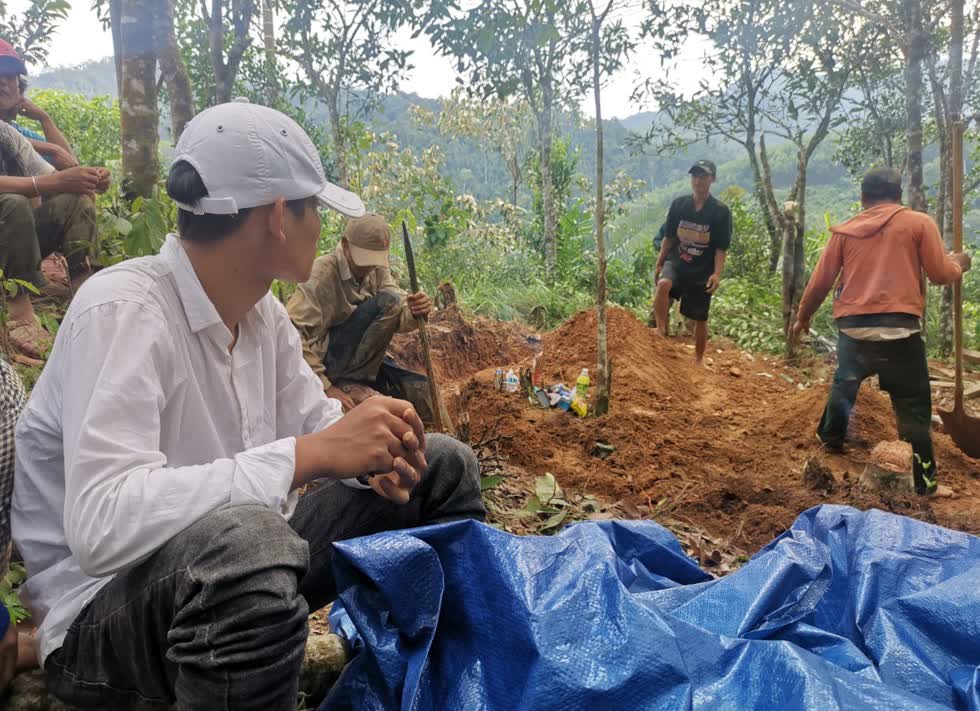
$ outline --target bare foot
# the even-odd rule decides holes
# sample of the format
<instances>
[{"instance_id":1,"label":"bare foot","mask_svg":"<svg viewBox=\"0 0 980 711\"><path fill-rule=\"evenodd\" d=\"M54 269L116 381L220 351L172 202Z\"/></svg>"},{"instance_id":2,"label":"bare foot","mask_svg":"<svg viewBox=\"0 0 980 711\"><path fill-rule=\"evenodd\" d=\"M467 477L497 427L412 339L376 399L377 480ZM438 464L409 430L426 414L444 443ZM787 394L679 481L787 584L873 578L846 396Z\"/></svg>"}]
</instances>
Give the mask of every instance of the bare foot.
<instances>
[{"instance_id":1,"label":"bare foot","mask_svg":"<svg viewBox=\"0 0 980 711\"><path fill-rule=\"evenodd\" d=\"M952 498L955 494L953 489L945 485L938 485L934 496L938 498Z\"/></svg>"},{"instance_id":2,"label":"bare foot","mask_svg":"<svg viewBox=\"0 0 980 711\"><path fill-rule=\"evenodd\" d=\"M23 623L17 626L17 646L18 650L16 670L18 674L22 672L37 668L39 665L36 653L35 640L36 628L28 623Z\"/></svg>"}]
</instances>

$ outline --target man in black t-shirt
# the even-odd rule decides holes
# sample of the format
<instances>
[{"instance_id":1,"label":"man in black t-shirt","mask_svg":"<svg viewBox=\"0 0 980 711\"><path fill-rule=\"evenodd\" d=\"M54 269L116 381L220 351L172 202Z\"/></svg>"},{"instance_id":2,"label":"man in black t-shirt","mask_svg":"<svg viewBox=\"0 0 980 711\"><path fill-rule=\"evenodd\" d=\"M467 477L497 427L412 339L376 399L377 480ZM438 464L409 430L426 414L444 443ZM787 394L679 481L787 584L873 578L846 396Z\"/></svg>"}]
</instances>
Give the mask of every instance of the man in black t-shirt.
<instances>
[{"instance_id":1,"label":"man in black t-shirt","mask_svg":"<svg viewBox=\"0 0 980 711\"><path fill-rule=\"evenodd\" d=\"M670 298L681 301L681 314L695 322L695 354L697 363L702 364L707 342L707 323L711 298L719 286L732 234L732 221L730 209L710 194L710 188L716 177L716 165L710 160L699 160L690 168L692 195L676 198L668 212L666 234L658 259L655 277L657 283L654 310L661 335L668 336L666 329Z\"/></svg>"}]
</instances>

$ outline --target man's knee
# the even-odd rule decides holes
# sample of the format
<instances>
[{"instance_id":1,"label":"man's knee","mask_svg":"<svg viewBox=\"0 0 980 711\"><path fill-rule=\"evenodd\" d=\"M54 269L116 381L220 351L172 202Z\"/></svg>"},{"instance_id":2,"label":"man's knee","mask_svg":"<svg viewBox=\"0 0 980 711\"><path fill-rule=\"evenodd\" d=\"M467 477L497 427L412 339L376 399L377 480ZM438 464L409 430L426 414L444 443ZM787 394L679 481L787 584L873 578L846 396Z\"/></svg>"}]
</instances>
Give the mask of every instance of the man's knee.
<instances>
[{"instance_id":1,"label":"man's knee","mask_svg":"<svg viewBox=\"0 0 980 711\"><path fill-rule=\"evenodd\" d=\"M434 492L455 492L455 495L482 509L480 482L480 469L478 460L472 448L447 435L439 434L426 434L426 456L433 479L431 483Z\"/></svg>"},{"instance_id":2,"label":"man's knee","mask_svg":"<svg viewBox=\"0 0 980 711\"><path fill-rule=\"evenodd\" d=\"M672 280L665 278L661 278L657 285L657 296L662 298L668 296L673 287L673 283Z\"/></svg>"},{"instance_id":3,"label":"man's knee","mask_svg":"<svg viewBox=\"0 0 980 711\"><path fill-rule=\"evenodd\" d=\"M309 565L308 545L296 534L281 515L263 506L246 505L229 507L217 510L204 517L185 531L180 542L193 556L195 573L216 581L227 577L244 578L276 571L275 577L281 585L296 587Z\"/></svg>"},{"instance_id":4,"label":"man's knee","mask_svg":"<svg viewBox=\"0 0 980 711\"><path fill-rule=\"evenodd\" d=\"M400 309L402 300L400 295L392 292L382 291L373 297L376 301L379 311L383 315L389 315Z\"/></svg>"},{"instance_id":5,"label":"man's knee","mask_svg":"<svg viewBox=\"0 0 980 711\"><path fill-rule=\"evenodd\" d=\"M22 195L9 193L0 194L0 215L6 217L10 215L29 215L33 216L33 206L30 198Z\"/></svg>"}]
</instances>

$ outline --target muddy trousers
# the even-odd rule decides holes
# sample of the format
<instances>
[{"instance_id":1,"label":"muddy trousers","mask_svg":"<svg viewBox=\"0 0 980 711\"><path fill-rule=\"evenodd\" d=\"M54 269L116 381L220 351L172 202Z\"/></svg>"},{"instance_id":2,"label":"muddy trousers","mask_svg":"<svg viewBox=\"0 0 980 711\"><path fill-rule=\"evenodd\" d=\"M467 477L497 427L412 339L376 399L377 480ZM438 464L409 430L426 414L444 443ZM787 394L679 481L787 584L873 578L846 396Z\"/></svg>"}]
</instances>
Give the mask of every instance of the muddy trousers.
<instances>
[{"instance_id":1,"label":"muddy trousers","mask_svg":"<svg viewBox=\"0 0 980 711\"><path fill-rule=\"evenodd\" d=\"M400 295L390 292L381 292L358 305L353 314L346 321L330 329L328 349L324 361L327 376L331 382L350 380L371 384L375 382L389 344L399 327L403 305Z\"/></svg>"},{"instance_id":2,"label":"muddy trousers","mask_svg":"<svg viewBox=\"0 0 980 711\"><path fill-rule=\"evenodd\" d=\"M48 657L45 667L49 690L65 702L92 709L166 709L175 703L179 711L296 711L298 680L306 642L308 614L336 598L337 591L331 565L334 542L378 532L456 520L484 518L477 459L471 449L448 437L432 434L426 439L429 468L407 506L396 505L368 490L356 490L338 482L323 482L302 496L290 521L262 506L241 506L218 509L182 531L147 559L117 574L81 612L67 632L63 646Z\"/></svg>"},{"instance_id":3,"label":"muddy trousers","mask_svg":"<svg viewBox=\"0 0 980 711\"><path fill-rule=\"evenodd\" d=\"M889 393L896 417L899 437L913 446L913 480L916 492L922 494L933 493L936 488L936 467L931 436L932 403L925 347L919 333L905 339L890 341L866 341L854 339L840 332L838 343L838 364L829 397L818 431L821 440L832 447L843 446L850 416L862 382L867 377L877 374L881 389Z\"/></svg>"},{"instance_id":4,"label":"muddy trousers","mask_svg":"<svg viewBox=\"0 0 980 711\"><path fill-rule=\"evenodd\" d=\"M13 194L0 194L0 268L5 278L17 278L41 286L45 284L40 268L41 259L58 250L66 256L70 273L74 274L82 269L95 241L97 233L96 215L93 203L88 197L71 194L62 194L46 197L38 208L34 208L29 197Z\"/></svg>"}]
</instances>

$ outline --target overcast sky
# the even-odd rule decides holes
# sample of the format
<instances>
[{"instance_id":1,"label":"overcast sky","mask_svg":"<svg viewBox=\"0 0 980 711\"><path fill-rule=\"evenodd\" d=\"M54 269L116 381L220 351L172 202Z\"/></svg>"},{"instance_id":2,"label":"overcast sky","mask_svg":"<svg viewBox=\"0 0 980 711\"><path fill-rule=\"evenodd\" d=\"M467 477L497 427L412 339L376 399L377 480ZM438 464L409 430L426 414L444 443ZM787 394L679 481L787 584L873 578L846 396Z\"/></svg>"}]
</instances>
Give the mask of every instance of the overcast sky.
<instances>
[{"instance_id":1,"label":"overcast sky","mask_svg":"<svg viewBox=\"0 0 980 711\"><path fill-rule=\"evenodd\" d=\"M59 28L51 45L48 60L49 66L70 66L112 55L111 35L102 29L89 0L74 0L68 21ZM436 54L425 37L414 40L407 39L401 40L414 50L412 61L414 68L400 87L403 91L416 93L426 98L436 98L448 94L456 84L456 75L450 60ZM638 70L642 68L646 76L659 69L659 62L650 51L641 48L634 57L630 66L613 76L603 90L603 117L624 117L651 108L632 102L630 98ZM680 65L679 72L690 86L696 85L698 48L691 45ZM20 12L29 4L29 0L8 0L9 11ZM589 116L595 115L592 94L582 100L582 111ZM627 16L627 22L638 25L640 10L632 10Z\"/></svg>"}]
</instances>

